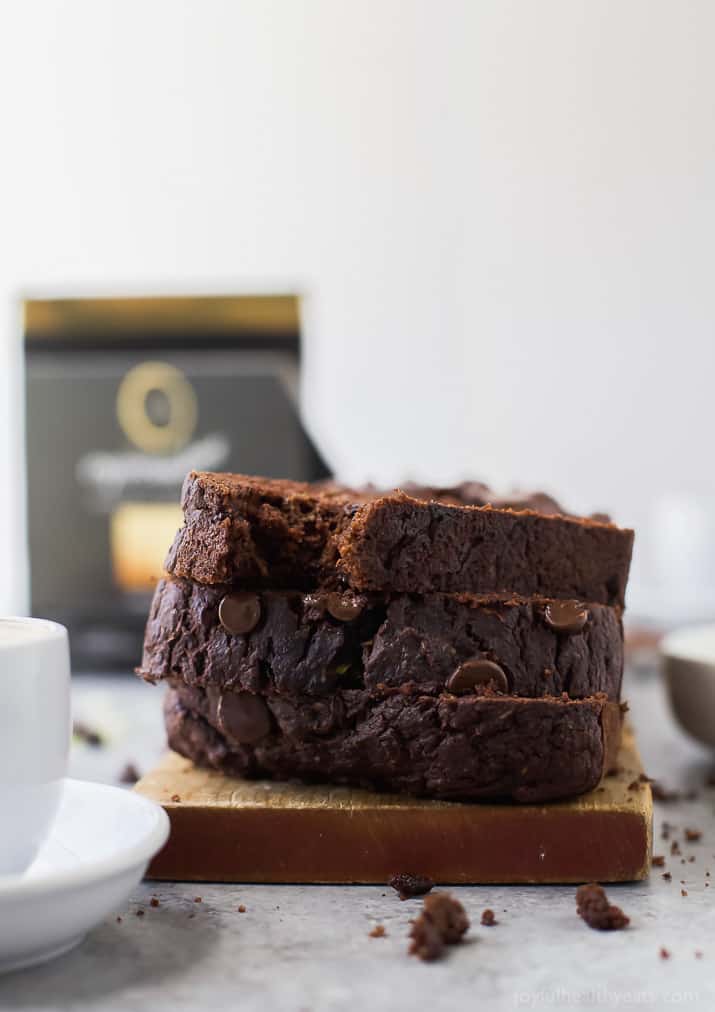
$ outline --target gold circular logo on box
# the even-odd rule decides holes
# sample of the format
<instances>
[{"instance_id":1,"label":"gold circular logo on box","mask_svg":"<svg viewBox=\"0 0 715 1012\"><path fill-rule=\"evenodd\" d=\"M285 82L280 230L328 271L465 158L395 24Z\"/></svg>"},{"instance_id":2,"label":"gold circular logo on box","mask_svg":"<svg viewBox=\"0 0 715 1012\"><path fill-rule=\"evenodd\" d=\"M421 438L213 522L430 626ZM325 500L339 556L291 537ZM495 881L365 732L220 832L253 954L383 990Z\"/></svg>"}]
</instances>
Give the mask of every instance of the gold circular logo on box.
<instances>
[{"instance_id":1,"label":"gold circular logo on box","mask_svg":"<svg viewBox=\"0 0 715 1012\"><path fill-rule=\"evenodd\" d=\"M132 368L124 376L117 391L116 410L118 421L127 438L142 451L152 454L166 454L178 451L189 442L195 430L198 417L198 402L192 386L181 370L170 364L158 361L146 361Z\"/></svg>"}]
</instances>

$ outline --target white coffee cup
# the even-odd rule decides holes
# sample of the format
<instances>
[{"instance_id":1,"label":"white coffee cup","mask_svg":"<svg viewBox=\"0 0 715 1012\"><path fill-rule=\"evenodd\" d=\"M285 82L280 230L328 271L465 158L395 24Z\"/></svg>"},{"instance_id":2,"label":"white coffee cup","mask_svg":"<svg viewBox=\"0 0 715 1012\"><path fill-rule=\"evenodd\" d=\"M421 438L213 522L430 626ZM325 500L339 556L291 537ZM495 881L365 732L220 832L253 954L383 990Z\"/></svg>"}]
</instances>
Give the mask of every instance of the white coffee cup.
<instances>
[{"instance_id":1,"label":"white coffee cup","mask_svg":"<svg viewBox=\"0 0 715 1012\"><path fill-rule=\"evenodd\" d=\"M46 620L27 618L0 618L0 874L15 874L24 871L31 864L50 829L59 806L67 764L70 740L70 663L67 631L63 626Z\"/></svg>"}]
</instances>

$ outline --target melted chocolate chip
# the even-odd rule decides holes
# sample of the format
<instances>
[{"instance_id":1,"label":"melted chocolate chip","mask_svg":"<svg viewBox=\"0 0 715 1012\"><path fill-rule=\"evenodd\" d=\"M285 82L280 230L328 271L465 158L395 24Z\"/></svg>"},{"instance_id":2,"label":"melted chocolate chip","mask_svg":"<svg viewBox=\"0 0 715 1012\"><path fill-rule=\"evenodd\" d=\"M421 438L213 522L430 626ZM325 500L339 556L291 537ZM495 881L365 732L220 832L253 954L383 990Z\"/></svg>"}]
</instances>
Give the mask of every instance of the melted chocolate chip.
<instances>
[{"instance_id":1,"label":"melted chocolate chip","mask_svg":"<svg viewBox=\"0 0 715 1012\"><path fill-rule=\"evenodd\" d=\"M474 658L463 662L452 675L447 683L447 688L449 692L457 694L467 692L480 685L490 685L498 691L503 692L508 692L508 682L504 671L497 663L484 658Z\"/></svg>"},{"instance_id":2,"label":"melted chocolate chip","mask_svg":"<svg viewBox=\"0 0 715 1012\"><path fill-rule=\"evenodd\" d=\"M339 621L348 622L357 618L361 613L363 609L363 602L356 598L350 595L344 595L334 592L330 592L325 599L325 606L330 615Z\"/></svg>"},{"instance_id":3,"label":"melted chocolate chip","mask_svg":"<svg viewBox=\"0 0 715 1012\"><path fill-rule=\"evenodd\" d=\"M271 727L270 711L262 697L246 692L228 692L221 695L217 709L217 720L226 737L240 744L253 744L267 735Z\"/></svg>"},{"instance_id":4,"label":"melted chocolate chip","mask_svg":"<svg viewBox=\"0 0 715 1012\"><path fill-rule=\"evenodd\" d=\"M580 602L571 600L551 601L545 608L545 619L548 625L559 632L572 633L580 631L585 625L588 619L588 609Z\"/></svg>"},{"instance_id":5,"label":"melted chocolate chip","mask_svg":"<svg viewBox=\"0 0 715 1012\"><path fill-rule=\"evenodd\" d=\"M221 600L218 612L220 621L225 630L232 635L244 635L251 632L259 622L261 614L261 602L256 594L242 592L228 594Z\"/></svg>"}]
</instances>

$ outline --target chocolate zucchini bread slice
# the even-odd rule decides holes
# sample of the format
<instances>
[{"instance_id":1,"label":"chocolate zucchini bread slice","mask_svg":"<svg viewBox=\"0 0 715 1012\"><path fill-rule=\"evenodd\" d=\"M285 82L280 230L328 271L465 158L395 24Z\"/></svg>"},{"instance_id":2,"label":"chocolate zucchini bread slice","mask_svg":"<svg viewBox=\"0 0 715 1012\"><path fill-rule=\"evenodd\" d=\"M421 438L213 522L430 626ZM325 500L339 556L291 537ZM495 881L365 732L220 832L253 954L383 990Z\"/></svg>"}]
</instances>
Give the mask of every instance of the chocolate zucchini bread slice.
<instances>
[{"instance_id":1,"label":"chocolate zucchini bread slice","mask_svg":"<svg viewBox=\"0 0 715 1012\"><path fill-rule=\"evenodd\" d=\"M600 520L543 512L557 505L544 497L499 502L500 509L487 504L488 496L478 484L436 492L443 501L420 499L398 491L387 495L235 475L191 472L186 479L182 498L185 520L172 545L165 565L168 573L206 584L229 584L240 588L307 589L325 588L422 594L438 592L571 598L622 607L632 551L633 532ZM455 505L469 493L473 499L470 505Z\"/></svg>"},{"instance_id":2,"label":"chocolate zucchini bread slice","mask_svg":"<svg viewBox=\"0 0 715 1012\"><path fill-rule=\"evenodd\" d=\"M524 697L557 696L566 691L572 699L601 694L618 701L623 668L621 610L602 605L537 598L482 598L471 595L383 595L348 592L233 591L169 578L158 583L147 624L142 664L139 672L146 680L178 679L189 686L226 690L324 697L347 687L379 693L385 688L418 687L422 695L493 690Z\"/></svg>"},{"instance_id":3,"label":"chocolate zucchini bread slice","mask_svg":"<svg viewBox=\"0 0 715 1012\"><path fill-rule=\"evenodd\" d=\"M194 762L233 775L314 780L403 792L450 800L509 798L519 802L543 802L582 793L595 787L603 774L614 764L620 737L622 707L600 695L582 700L512 698L496 695L466 696L409 694L396 690L378 697L363 689L343 689L327 697L236 692L177 684L166 694L165 711L170 747Z\"/></svg>"}]
</instances>

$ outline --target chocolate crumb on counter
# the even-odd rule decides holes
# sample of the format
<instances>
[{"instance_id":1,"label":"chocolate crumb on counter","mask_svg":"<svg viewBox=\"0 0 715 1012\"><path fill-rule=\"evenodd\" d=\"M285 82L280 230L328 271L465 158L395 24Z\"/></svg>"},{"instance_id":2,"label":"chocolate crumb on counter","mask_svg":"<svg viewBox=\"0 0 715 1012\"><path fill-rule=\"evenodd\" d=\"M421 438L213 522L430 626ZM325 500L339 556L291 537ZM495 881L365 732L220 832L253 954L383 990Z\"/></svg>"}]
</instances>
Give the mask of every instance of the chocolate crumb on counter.
<instances>
[{"instance_id":1,"label":"chocolate crumb on counter","mask_svg":"<svg viewBox=\"0 0 715 1012\"><path fill-rule=\"evenodd\" d=\"M104 744L104 740L101 734L94 728L82 721L75 721L73 724L73 736L91 747L100 747Z\"/></svg>"},{"instance_id":2,"label":"chocolate crumb on counter","mask_svg":"<svg viewBox=\"0 0 715 1012\"><path fill-rule=\"evenodd\" d=\"M670 852L672 856L680 856L681 854L679 843L677 840L673 840L671 844Z\"/></svg>"},{"instance_id":3,"label":"chocolate crumb on counter","mask_svg":"<svg viewBox=\"0 0 715 1012\"><path fill-rule=\"evenodd\" d=\"M122 919L123 920L121 916L117 916L116 919L116 923L122 923Z\"/></svg>"},{"instance_id":4,"label":"chocolate crumb on counter","mask_svg":"<svg viewBox=\"0 0 715 1012\"><path fill-rule=\"evenodd\" d=\"M421 960L430 961L439 958L443 953L445 945L458 944L469 927L469 921L462 904L447 893L438 892L425 897L421 914L411 923L409 954L418 956Z\"/></svg>"},{"instance_id":5,"label":"chocolate crumb on counter","mask_svg":"<svg viewBox=\"0 0 715 1012\"><path fill-rule=\"evenodd\" d=\"M153 896L150 900L150 905L152 908L156 908L160 906L160 902L158 898Z\"/></svg>"},{"instance_id":6,"label":"chocolate crumb on counter","mask_svg":"<svg viewBox=\"0 0 715 1012\"><path fill-rule=\"evenodd\" d=\"M401 900L405 900L412 897L424 895L430 892L433 888L435 883L427 876L405 872L392 875L388 881L388 885L397 891Z\"/></svg>"},{"instance_id":7,"label":"chocolate crumb on counter","mask_svg":"<svg viewBox=\"0 0 715 1012\"><path fill-rule=\"evenodd\" d=\"M665 864L665 857L662 855L652 855L652 865L655 867L663 867Z\"/></svg>"},{"instance_id":8,"label":"chocolate crumb on counter","mask_svg":"<svg viewBox=\"0 0 715 1012\"><path fill-rule=\"evenodd\" d=\"M687 897L688 895L688 891L685 889L681 889L681 896L683 897Z\"/></svg>"},{"instance_id":9,"label":"chocolate crumb on counter","mask_svg":"<svg viewBox=\"0 0 715 1012\"><path fill-rule=\"evenodd\" d=\"M482 912L480 924L484 926L493 926L498 923L493 910L487 908Z\"/></svg>"},{"instance_id":10,"label":"chocolate crumb on counter","mask_svg":"<svg viewBox=\"0 0 715 1012\"><path fill-rule=\"evenodd\" d=\"M605 891L598 883L589 883L578 888L576 894L577 912L590 927L599 930L621 930L629 924L629 919L618 906L609 904Z\"/></svg>"},{"instance_id":11,"label":"chocolate crumb on counter","mask_svg":"<svg viewBox=\"0 0 715 1012\"><path fill-rule=\"evenodd\" d=\"M141 917L144 916L145 912L142 908L140 908L135 911L137 917Z\"/></svg>"},{"instance_id":12,"label":"chocolate crumb on counter","mask_svg":"<svg viewBox=\"0 0 715 1012\"><path fill-rule=\"evenodd\" d=\"M661 947L659 951L659 955L661 959L665 960L670 958L671 952L664 947Z\"/></svg>"},{"instance_id":13,"label":"chocolate crumb on counter","mask_svg":"<svg viewBox=\"0 0 715 1012\"><path fill-rule=\"evenodd\" d=\"M136 765L131 762L127 762L121 770L118 777L119 782L123 784L135 784L141 777Z\"/></svg>"},{"instance_id":14,"label":"chocolate crumb on counter","mask_svg":"<svg viewBox=\"0 0 715 1012\"><path fill-rule=\"evenodd\" d=\"M376 924L368 934L372 938L379 938L386 937L386 931L384 925L380 924Z\"/></svg>"},{"instance_id":15,"label":"chocolate crumb on counter","mask_svg":"<svg viewBox=\"0 0 715 1012\"><path fill-rule=\"evenodd\" d=\"M663 873L662 878L668 882L672 880L672 875L670 872L667 872Z\"/></svg>"},{"instance_id":16,"label":"chocolate crumb on counter","mask_svg":"<svg viewBox=\"0 0 715 1012\"><path fill-rule=\"evenodd\" d=\"M181 802L181 798L179 794L173 794L170 799L172 803L177 803Z\"/></svg>"},{"instance_id":17,"label":"chocolate crumb on counter","mask_svg":"<svg viewBox=\"0 0 715 1012\"><path fill-rule=\"evenodd\" d=\"M198 904L203 902L203 900L201 896L195 896L193 902Z\"/></svg>"},{"instance_id":18,"label":"chocolate crumb on counter","mask_svg":"<svg viewBox=\"0 0 715 1012\"><path fill-rule=\"evenodd\" d=\"M690 828L686 828L684 831L686 841L691 842L697 842L701 840L702 836L702 831L695 829Z\"/></svg>"},{"instance_id":19,"label":"chocolate crumb on counter","mask_svg":"<svg viewBox=\"0 0 715 1012\"><path fill-rule=\"evenodd\" d=\"M240 904L237 909L239 913L244 913L246 912L246 908L244 904Z\"/></svg>"}]
</instances>

